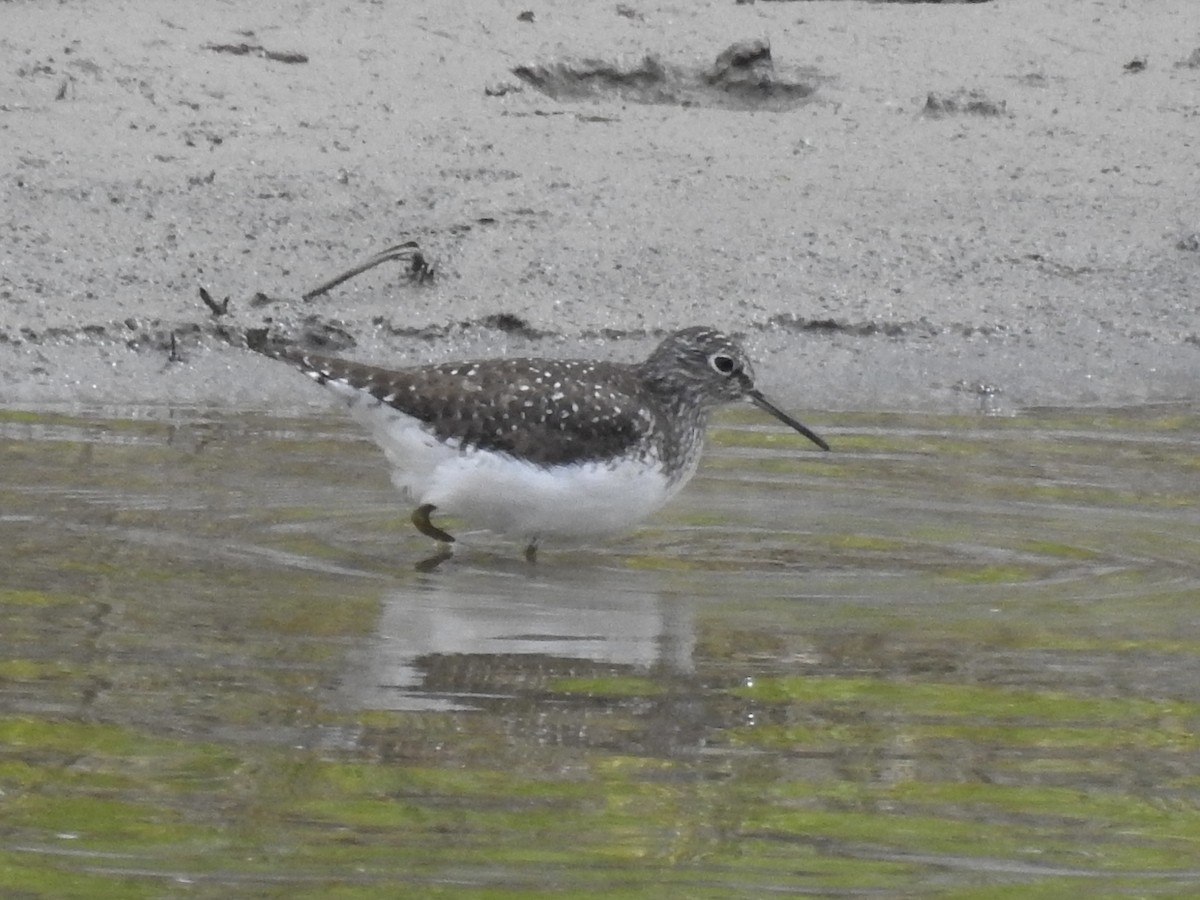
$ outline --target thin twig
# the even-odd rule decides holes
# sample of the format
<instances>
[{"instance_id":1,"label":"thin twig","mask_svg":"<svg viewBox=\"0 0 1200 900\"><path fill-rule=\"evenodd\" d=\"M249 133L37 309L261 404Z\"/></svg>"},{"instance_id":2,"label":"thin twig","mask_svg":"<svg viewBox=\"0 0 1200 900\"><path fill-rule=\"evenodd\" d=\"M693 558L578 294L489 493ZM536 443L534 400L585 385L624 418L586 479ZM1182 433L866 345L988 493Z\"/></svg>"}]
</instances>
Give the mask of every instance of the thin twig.
<instances>
[{"instance_id":1,"label":"thin twig","mask_svg":"<svg viewBox=\"0 0 1200 900\"><path fill-rule=\"evenodd\" d=\"M200 287L199 291L201 299L210 310L214 317L220 317L229 313L229 298L227 295L222 302L218 303L208 292L204 287Z\"/></svg>"},{"instance_id":2,"label":"thin twig","mask_svg":"<svg viewBox=\"0 0 1200 900\"><path fill-rule=\"evenodd\" d=\"M417 241L408 241L383 250L352 268L314 288L302 295L303 299L307 301L319 296L350 279L385 262L393 260L403 260L410 263L409 269L410 277L422 282L432 275L432 268L421 253Z\"/></svg>"}]
</instances>

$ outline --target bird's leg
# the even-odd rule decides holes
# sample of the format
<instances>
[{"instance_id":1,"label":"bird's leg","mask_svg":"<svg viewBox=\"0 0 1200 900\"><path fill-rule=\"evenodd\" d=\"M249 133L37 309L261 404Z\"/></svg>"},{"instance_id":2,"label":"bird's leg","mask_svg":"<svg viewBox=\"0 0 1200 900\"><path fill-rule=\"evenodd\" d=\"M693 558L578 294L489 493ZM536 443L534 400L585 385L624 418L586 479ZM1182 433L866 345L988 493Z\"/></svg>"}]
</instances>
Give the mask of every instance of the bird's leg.
<instances>
[{"instance_id":1,"label":"bird's leg","mask_svg":"<svg viewBox=\"0 0 1200 900\"><path fill-rule=\"evenodd\" d=\"M534 539L525 547L524 556L526 562L532 565L536 563L537 559L538 540Z\"/></svg>"},{"instance_id":2,"label":"bird's leg","mask_svg":"<svg viewBox=\"0 0 1200 900\"><path fill-rule=\"evenodd\" d=\"M454 543L456 539L446 531L432 524L430 520L430 514L437 508L432 504L425 504L415 509L412 515L411 519L416 528L423 534L445 544Z\"/></svg>"}]
</instances>

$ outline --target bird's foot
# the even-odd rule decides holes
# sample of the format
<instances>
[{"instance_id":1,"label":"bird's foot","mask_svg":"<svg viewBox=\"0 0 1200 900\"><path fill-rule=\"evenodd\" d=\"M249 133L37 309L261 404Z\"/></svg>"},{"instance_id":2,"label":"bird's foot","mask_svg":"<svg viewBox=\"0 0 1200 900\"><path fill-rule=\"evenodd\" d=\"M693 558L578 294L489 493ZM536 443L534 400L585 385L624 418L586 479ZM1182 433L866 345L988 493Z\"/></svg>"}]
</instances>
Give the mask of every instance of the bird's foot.
<instances>
[{"instance_id":1,"label":"bird's foot","mask_svg":"<svg viewBox=\"0 0 1200 900\"><path fill-rule=\"evenodd\" d=\"M447 532L433 524L430 520L430 515L437 508L432 504L425 504L415 509L412 515L411 519L415 527L423 534L445 544L453 544L456 539Z\"/></svg>"}]
</instances>

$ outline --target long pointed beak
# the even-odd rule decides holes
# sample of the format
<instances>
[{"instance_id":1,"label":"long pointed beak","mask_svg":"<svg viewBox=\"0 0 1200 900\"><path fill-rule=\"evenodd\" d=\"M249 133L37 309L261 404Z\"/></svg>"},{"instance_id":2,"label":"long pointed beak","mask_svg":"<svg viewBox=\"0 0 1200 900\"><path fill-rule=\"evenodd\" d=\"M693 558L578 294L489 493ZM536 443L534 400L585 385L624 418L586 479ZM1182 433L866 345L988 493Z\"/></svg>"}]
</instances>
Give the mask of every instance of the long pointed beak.
<instances>
[{"instance_id":1,"label":"long pointed beak","mask_svg":"<svg viewBox=\"0 0 1200 900\"><path fill-rule=\"evenodd\" d=\"M748 399L755 405L807 438L823 450L829 451L830 447L826 441L810 429L784 412L769 401L756 389L750 389L747 393Z\"/></svg>"}]
</instances>

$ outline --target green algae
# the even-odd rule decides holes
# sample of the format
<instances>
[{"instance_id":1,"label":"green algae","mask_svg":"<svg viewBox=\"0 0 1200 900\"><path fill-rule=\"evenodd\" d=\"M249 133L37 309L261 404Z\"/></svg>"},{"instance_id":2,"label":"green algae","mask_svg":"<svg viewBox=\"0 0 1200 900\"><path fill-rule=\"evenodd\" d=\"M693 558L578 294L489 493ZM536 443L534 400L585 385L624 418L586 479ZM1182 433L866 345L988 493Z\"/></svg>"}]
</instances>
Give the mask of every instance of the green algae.
<instances>
[{"instance_id":1,"label":"green algae","mask_svg":"<svg viewBox=\"0 0 1200 900\"><path fill-rule=\"evenodd\" d=\"M550 684L550 688L557 693L568 694L579 694L598 697L628 697L651 696L661 693L665 690L664 686L650 679L633 676L621 676L604 678L556 678Z\"/></svg>"},{"instance_id":2,"label":"green algae","mask_svg":"<svg viewBox=\"0 0 1200 900\"><path fill-rule=\"evenodd\" d=\"M815 423L833 435L834 454L821 454L748 411L722 419L700 478L647 527L603 549L545 550L537 567L464 548L443 573L415 574L405 560L413 541L375 450L343 422L261 419L131 423L87 417L1 416L4 582L0 587L0 788L6 831L0 843L0 885L34 897L278 896L283 897L502 896L755 897L780 894L1050 898L1115 887L1129 896L1186 896L1198 853L1200 695L1195 694L1198 498L1195 445L1200 417L1177 411L1046 412L1008 419L838 414ZM447 639L394 662L389 654L422 630L481 638L468 653ZM580 626L562 646L520 616L531 609ZM374 708L355 684L388 689L428 704L409 709ZM545 652L487 652L515 635ZM633 628L640 615L664 629L646 637Z\"/></svg>"},{"instance_id":3,"label":"green algae","mask_svg":"<svg viewBox=\"0 0 1200 900\"><path fill-rule=\"evenodd\" d=\"M974 713L990 717L1033 718L1043 721L1065 721L1088 720L1133 722L1171 717L1200 720L1200 703L1161 699L1088 697L1052 691L1033 691L983 685L856 678L785 677L755 678L753 684L734 688L731 693L762 702L815 703L849 703L904 712L909 715L931 716L960 715Z\"/></svg>"}]
</instances>

